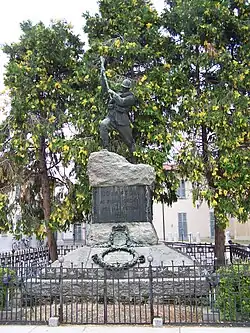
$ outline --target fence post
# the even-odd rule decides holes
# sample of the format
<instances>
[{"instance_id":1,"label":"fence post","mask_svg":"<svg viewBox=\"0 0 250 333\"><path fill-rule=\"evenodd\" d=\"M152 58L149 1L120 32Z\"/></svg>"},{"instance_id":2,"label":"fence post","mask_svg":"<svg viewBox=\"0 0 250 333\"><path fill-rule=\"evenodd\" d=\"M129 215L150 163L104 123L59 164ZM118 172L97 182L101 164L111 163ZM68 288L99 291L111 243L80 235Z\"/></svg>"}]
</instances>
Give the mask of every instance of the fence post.
<instances>
[{"instance_id":1,"label":"fence post","mask_svg":"<svg viewBox=\"0 0 250 333\"><path fill-rule=\"evenodd\" d=\"M60 264L59 279L59 311L59 323L63 323L63 267L64 257L60 257L58 260Z\"/></svg>"},{"instance_id":2,"label":"fence post","mask_svg":"<svg viewBox=\"0 0 250 333\"><path fill-rule=\"evenodd\" d=\"M150 309L150 313L151 325L153 322L154 316L154 312L153 295L153 282L152 265L153 258L150 254L147 259L149 263L149 271L148 269L149 275L149 293Z\"/></svg>"},{"instance_id":3,"label":"fence post","mask_svg":"<svg viewBox=\"0 0 250 333\"><path fill-rule=\"evenodd\" d=\"M107 324L107 274L106 267L104 267L104 279L103 294L104 292L103 296L104 310L104 324Z\"/></svg>"}]
</instances>

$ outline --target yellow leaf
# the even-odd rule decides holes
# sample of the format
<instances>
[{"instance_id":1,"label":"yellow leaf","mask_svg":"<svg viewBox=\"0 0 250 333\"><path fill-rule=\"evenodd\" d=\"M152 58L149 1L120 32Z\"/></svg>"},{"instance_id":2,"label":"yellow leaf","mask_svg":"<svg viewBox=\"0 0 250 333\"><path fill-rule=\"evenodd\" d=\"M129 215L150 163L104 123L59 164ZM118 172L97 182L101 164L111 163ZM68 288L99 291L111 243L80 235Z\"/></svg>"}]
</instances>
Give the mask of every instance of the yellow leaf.
<instances>
[{"instance_id":1,"label":"yellow leaf","mask_svg":"<svg viewBox=\"0 0 250 333\"><path fill-rule=\"evenodd\" d=\"M206 113L207 112L203 111L198 114L200 118L204 118L206 115Z\"/></svg>"},{"instance_id":2,"label":"yellow leaf","mask_svg":"<svg viewBox=\"0 0 250 333\"><path fill-rule=\"evenodd\" d=\"M225 196L227 195L228 191L226 190L223 191L223 192Z\"/></svg>"},{"instance_id":3,"label":"yellow leaf","mask_svg":"<svg viewBox=\"0 0 250 333\"><path fill-rule=\"evenodd\" d=\"M67 151L65 152L69 151L69 146L67 145L65 145L62 147L63 151Z\"/></svg>"},{"instance_id":4,"label":"yellow leaf","mask_svg":"<svg viewBox=\"0 0 250 333\"><path fill-rule=\"evenodd\" d=\"M151 28L152 24L153 23L147 23L146 25L147 29Z\"/></svg>"},{"instance_id":5,"label":"yellow leaf","mask_svg":"<svg viewBox=\"0 0 250 333\"><path fill-rule=\"evenodd\" d=\"M212 108L213 111L217 111L219 108L219 106L215 105L213 105Z\"/></svg>"},{"instance_id":6,"label":"yellow leaf","mask_svg":"<svg viewBox=\"0 0 250 333\"><path fill-rule=\"evenodd\" d=\"M140 80L140 82L143 82L147 80L147 76L145 75L144 74Z\"/></svg>"},{"instance_id":7,"label":"yellow leaf","mask_svg":"<svg viewBox=\"0 0 250 333\"><path fill-rule=\"evenodd\" d=\"M166 69L170 69L171 67L172 66L168 63L166 63L166 65L165 63L163 67Z\"/></svg>"},{"instance_id":8,"label":"yellow leaf","mask_svg":"<svg viewBox=\"0 0 250 333\"><path fill-rule=\"evenodd\" d=\"M245 76L242 72L239 76L239 80L242 81L244 80Z\"/></svg>"},{"instance_id":9,"label":"yellow leaf","mask_svg":"<svg viewBox=\"0 0 250 333\"><path fill-rule=\"evenodd\" d=\"M61 85L58 81L56 84L55 82L55 87L56 89L60 89L61 87Z\"/></svg>"},{"instance_id":10,"label":"yellow leaf","mask_svg":"<svg viewBox=\"0 0 250 333\"><path fill-rule=\"evenodd\" d=\"M85 99L80 103L84 106L87 104L87 99Z\"/></svg>"},{"instance_id":11,"label":"yellow leaf","mask_svg":"<svg viewBox=\"0 0 250 333\"><path fill-rule=\"evenodd\" d=\"M117 48L119 48L121 44L121 43L120 39L118 39L114 42L114 46Z\"/></svg>"},{"instance_id":12,"label":"yellow leaf","mask_svg":"<svg viewBox=\"0 0 250 333\"><path fill-rule=\"evenodd\" d=\"M53 123L55 121L56 117L54 116L52 116L47 120L51 123Z\"/></svg>"},{"instance_id":13,"label":"yellow leaf","mask_svg":"<svg viewBox=\"0 0 250 333\"><path fill-rule=\"evenodd\" d=\"M211 204L212 204L213 207L218 205L217 201L215 200L213 200Z\"/></svg>"},{"instance_id":14,"label":"yellow leaf","mask_svg":"<svg viewBox=\"0 0 250 333\"><path fill-rule=\"evenodd\" d=\"M112 75L112 70L107 70L106 72L106 76L110 78L111 78L113 74Z\"/></svg>"},{"instance_id":15,"label":"yellow leaf","mask_svg":"<svg viewBox=\"0 0 250 333\"><path fill-rule=\"evenodd\" d=\"M241 206L238 211L239 211L240 214L242 214L244 210L243 206L242 208Z\"/></svg>"}]
</instances>

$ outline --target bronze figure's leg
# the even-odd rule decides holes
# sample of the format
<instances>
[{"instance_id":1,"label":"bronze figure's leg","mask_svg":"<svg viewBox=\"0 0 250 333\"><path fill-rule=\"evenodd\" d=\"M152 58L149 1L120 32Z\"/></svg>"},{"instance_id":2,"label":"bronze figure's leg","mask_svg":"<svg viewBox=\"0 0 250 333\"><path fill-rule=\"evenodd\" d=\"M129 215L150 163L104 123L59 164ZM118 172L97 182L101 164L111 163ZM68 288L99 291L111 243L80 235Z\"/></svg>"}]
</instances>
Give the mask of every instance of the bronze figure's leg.
<instances>
[{"instance_id":1,"label":"bronze figure's leg","mask_svg":"<svg viewBox=\"0 0 250 333\"><path fill-rule=\"evenodd\" d=\"M103 148L105 149L109 149L109 137L108 132L109 134L109 130L111 127L111 121L108 117L101 121L100 126L100 135L102 143Z\"/></svg>"},{"instance_id":2,"label":"bronze figure's leg","mask_svg":"<svg viewBox=\"0 0 250 333\"><path fill-rule=\"evenodd\" d=\"M129 150L131 157L130 156L130 161L131 163L135 163L135 156L134 158L133 153L135 150L135 145L134 140L132 134L132 128L129 126L119 126L117 129L123 141L127 146Z\"/></svg>"}]
</instances>

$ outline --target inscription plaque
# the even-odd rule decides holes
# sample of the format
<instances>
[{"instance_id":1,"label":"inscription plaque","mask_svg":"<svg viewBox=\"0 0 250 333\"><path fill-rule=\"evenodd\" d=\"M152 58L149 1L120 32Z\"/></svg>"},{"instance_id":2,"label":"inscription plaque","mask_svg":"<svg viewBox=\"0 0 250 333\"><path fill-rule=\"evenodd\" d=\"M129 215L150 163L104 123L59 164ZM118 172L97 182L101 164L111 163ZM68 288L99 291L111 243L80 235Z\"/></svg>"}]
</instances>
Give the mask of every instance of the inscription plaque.
<instances>
[{"instance_id":1,"label":"inscription plaque","mask_svg":"<svg viewBox=\"0 0 250 333\"><path fill-rule=\"evenodd\" d=\"M134 186L119 186L97 187L93 188L93 223L118 222L152 222L151 199L151 192L148 186L140 185L136 185Z\"/></svg>"}]
</instances>

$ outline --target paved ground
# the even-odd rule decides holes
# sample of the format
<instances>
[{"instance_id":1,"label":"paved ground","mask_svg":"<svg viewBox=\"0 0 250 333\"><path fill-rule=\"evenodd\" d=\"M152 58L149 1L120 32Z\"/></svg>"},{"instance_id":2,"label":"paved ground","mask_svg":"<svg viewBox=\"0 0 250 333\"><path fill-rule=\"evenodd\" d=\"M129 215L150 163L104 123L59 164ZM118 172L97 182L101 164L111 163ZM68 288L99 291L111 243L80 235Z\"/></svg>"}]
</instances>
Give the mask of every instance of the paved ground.
<instances>
[{"instance_id":1,"label":"paved ground","mask_svg":"<svg viewBox=\"0 0 250 333\"><path fill-rule=\"evenodd\" d=\"M174 327L166 326L162 328L155 328L148 326L88 326L75 326L61 326L57 327L39 326L0 326L0 333L60 333L125 333L155 333L159 332L172 333L250 333L250 327L242 328L244 327L178 327Z\"/></svg>"}]
</instances>

